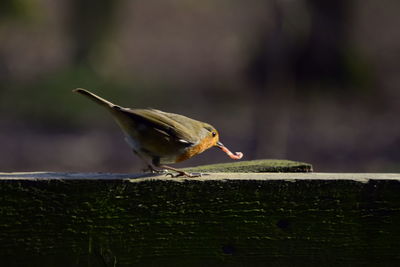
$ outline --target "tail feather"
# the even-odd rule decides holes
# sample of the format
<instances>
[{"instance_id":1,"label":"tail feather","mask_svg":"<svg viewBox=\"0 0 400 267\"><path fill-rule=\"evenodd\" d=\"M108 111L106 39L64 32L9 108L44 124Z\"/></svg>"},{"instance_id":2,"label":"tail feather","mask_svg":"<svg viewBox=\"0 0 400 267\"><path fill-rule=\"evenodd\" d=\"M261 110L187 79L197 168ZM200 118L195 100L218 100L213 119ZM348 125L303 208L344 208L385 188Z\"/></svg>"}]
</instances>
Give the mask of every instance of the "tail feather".
<instances>
[{"instance_id":1,"label":"tail feather","mask_svg":"<svg viewBox=\"0 0 400 267\"><path fill-rule=\"evenodd\" d=\"M108 108L113 108L118 106L114 104L109 101L102 98L94 94L87 90L81 88L77 88L71 91L78 93L87 97L96 103Z\"/></svg>"}]
</instances>

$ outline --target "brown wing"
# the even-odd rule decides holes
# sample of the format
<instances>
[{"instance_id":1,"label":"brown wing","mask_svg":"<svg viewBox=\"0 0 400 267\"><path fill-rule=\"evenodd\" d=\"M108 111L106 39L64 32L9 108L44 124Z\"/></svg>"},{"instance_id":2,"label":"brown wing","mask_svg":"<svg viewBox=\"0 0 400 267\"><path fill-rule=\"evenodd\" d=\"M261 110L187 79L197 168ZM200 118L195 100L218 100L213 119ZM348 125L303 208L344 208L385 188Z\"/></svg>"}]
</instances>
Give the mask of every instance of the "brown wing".
<instances>
[{"instance_id":1,"label":"brown wing","mask_svg":"<svg viewBox=\"0 0 400 267\"><path fill-rule=\"evenodd\" d=\"M162 133L172 141L180 142L190 144L196 144L199 140L198 134L201 130L203 123L199 121L177 114L164 112L159 110L153 109L125 109L125 111L135 117L136 120L142 124L150 127Z\"/></svg>"},{"instance_id":2,"label":"brown wing","mask_svg":"<svg viewBox=\"0 0 400 267\"><path fill-rule=\"evenodd\" d=\"M179 153L186 148L195 145L200 141L203 123L186 117L181 115L163 112L158 110L150 109L128 109L119 107L115 107L113 112L121 128L139 143L143 151L154 156L162 157Z\"/></svg>"}]
</instances>

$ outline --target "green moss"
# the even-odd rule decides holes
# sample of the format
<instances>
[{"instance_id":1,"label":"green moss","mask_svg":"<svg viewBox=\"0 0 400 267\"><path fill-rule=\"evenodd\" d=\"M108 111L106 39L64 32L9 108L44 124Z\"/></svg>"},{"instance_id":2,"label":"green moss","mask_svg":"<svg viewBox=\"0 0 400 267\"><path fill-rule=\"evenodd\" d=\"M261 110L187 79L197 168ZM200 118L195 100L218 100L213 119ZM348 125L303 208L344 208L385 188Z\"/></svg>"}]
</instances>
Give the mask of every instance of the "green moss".
<instances>
[{"instance_id":1,"label":"green moss","mask_svg":"<svg viewBox=\"0 0 400 267\"><path fill-rule=\"evenodd\" d=\"M193 172L234 172L253 173L274 172L312 172L312 165L307 163L298 162L287 160L265 159L259 160L245 161L241 161L230 163L226 163L218 164L206 165L195 167L190 167L185 170Z\"/></svg>"}]
</instances>

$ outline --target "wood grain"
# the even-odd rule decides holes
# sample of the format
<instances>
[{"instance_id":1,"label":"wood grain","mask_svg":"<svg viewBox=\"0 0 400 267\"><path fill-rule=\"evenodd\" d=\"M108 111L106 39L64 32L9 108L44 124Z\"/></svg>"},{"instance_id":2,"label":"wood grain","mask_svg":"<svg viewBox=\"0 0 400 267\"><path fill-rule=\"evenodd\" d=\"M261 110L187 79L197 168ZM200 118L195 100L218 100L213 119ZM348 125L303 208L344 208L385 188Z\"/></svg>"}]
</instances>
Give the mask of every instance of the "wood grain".
<instances>
[{"instance_id":1,"label":"wood grain","mask_svg":"<svg viewBox=\"0 0 400 267\"><path fill-rule=\"evenodd\" d=\"M400 176L396 174L321 174L315 173L277 174L214 174L196 179L179 179L122 174L71 174L46 173L0 173L0 254L2 266L344 266L395 266L400 260Z\"/></svg>"}]
</instances>

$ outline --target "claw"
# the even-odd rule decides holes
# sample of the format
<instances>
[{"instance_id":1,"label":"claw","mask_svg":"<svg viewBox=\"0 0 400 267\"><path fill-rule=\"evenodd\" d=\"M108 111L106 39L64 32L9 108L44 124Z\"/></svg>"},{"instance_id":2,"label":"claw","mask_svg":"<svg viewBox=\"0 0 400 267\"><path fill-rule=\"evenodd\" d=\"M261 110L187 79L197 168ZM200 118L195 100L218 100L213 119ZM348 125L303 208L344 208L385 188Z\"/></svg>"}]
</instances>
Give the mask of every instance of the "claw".
<instances>
[{"instance_id":1,"label":"claw","mask_svg":"<svg viewBox=\"0 0 400 267\"><path fill-rule=\"evenodd\" d=\"M190 178L201 177L202 175L201 173L195 174L188 173L183 171L179 171L177 174L167 173L166 176L171 176L171 178L175 178L183 176Z\"/></svg>"},{"instance_id":2,"label":"claw","mask_svg":"<svg viewBox=\"0 0 400 267\"><path fill-rule=\"evenodd\" d=\"M150 165L148 165L148 168L141 170L144 172L149 172L155 174L163 174L169 171L165 170L166 169L157 169Z\"/></svg>"},{"instance_id":3,"label":"claw","mask_svg":"<svg viewBox=\"0 0 400 267\"><path fill-rule=\"evenodd\" d=\"M169 175L174 178L183 176L191 178L198 177L202 176L200 175L202 174L192 174L175 168L165 165L160 165L158 167L173 171L178 173L175 175L174 175L171 173L166 174Z\"/></svg>"}]
</instances>

